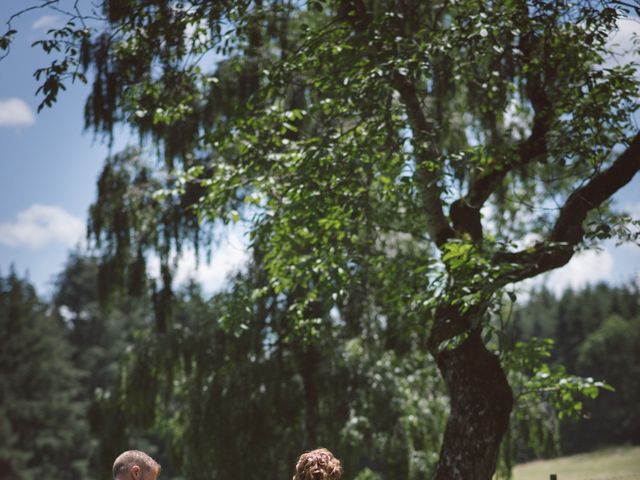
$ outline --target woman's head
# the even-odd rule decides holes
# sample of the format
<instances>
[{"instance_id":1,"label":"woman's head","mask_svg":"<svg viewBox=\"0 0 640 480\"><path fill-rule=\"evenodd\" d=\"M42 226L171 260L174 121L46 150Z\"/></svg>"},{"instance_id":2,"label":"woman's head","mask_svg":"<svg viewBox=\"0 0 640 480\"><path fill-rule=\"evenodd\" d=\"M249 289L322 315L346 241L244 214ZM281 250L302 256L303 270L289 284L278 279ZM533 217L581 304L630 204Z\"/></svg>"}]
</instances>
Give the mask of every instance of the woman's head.
<instances>
[{"instance_id":1,"label":"woman's head","mask_svg":"<svg viewBox=\"0 0 640 480\"><path fill-rule=\"evenodd\" d=\"M339 480L343 472L340 461L328 450L324 448L320 448L302 454L299 458L296 465L296 472L292 480Z\"/></svg>"}]
</instances>

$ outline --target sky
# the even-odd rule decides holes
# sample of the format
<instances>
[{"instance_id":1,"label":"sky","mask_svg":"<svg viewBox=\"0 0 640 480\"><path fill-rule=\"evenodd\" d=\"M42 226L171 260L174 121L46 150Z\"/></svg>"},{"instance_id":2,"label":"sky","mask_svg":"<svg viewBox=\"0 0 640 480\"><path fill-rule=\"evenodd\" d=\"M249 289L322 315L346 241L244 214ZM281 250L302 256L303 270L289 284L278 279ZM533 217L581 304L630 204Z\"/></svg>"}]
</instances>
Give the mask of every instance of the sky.
<instances>
[{"instance_id":1,"label":"sky","mask_svg":"<svg viewBox=\"0 0 640 480\"><path fill-rule=\"evenodd\" d=\"M39 100L35 95L38 85L32 73L48 61L41 51L31 47L32 42L42 37L47 29L60 25L61 16L51 11L35 10L14 21L18 34L9 54L0 63L0 275L7 275L12 265L19 275L26 275L42 295L52 294L56 274L61 271L70 251L84 246L87 212L96 195L96 181L105 157L122 149L132 139L126 131L119 131L111 149L106 142L83 130L83 107L90 88L82 84L69 85L53 108L36 113ZM569 286L576 288L601 281L617 284L638 280L640 273L640 246L628 244L616 247L609 241L600 252L589 251L576 255L568 265L545 276L544 280L556 293ZM195 254L187 252L182 261L176 279L179 283L191 277L201 282L209 292L222 287L228 273L240 267L247 257L245 236L241 227L237 226L228 231L214 251L210 264L196 266ZM637 175L633 182L615 196L616 204L640 217L640 179ZM633 31L640 32L640 23L629 20L620 23L621 31L613 41L623 48L630 43ZM0 0L0 31L11 14L25 5L24 0Z\"/></svg>"},{"instance_id":2,"label":"sky","mask_svg":"<svg viewBox=\"0 0 640 480\"><path fill-rule=\"evenodd\" d=\"M47 58L39 49L30 47L34 41L43 37L48 29L61 25L62 16L51 11L35 10L11 23L18 33L9 55L0 62L0 275L7 275L12 265L20 276L26 275L42 295L52 294L56 275L62 270L70 252L85 245L86 221L89 206L96 197L96 182L104 160L110 153L116 153L133 140L127 131L118 131L112 148L104 140L83 129L84 101L89 92L89 87L80 83L67 86L55 107L36 112L39 101L35 94L38 84L32 75L35 70L46 65ZM190 251L185 254L176 277L178 283L191 277L203 282L209 291L222 287L228 273L239 267L247 257L245 236L238 227L229 231L215 248L210 264L196 265L195 255ZM23 0L0 0L0 29L4 33L4 25L10 16L26 4ZM157 262L151 261L152 268L157 267Z\"/></svg>"}]
</instances>

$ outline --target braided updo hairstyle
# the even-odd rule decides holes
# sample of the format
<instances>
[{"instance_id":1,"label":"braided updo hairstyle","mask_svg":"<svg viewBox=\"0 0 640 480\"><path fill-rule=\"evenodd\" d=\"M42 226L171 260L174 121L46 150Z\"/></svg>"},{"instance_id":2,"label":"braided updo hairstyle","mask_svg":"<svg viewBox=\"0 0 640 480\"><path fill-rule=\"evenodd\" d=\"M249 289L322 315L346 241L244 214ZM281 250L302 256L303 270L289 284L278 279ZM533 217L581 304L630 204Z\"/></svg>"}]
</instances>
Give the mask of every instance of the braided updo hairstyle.
<instances>
[{"instance_id":1,"label":"braided updo hairstyle","mask_svg":"<svg viewBox=\"0 0 640 480\"><path fill-rule=\"evenodd\" d=\"M328 450L324 448L320 448L305 453L300 456L296 465L296 471L293 480L337 480L341 478L343 472L341 462Z\"/></svg>"}]
</instances>

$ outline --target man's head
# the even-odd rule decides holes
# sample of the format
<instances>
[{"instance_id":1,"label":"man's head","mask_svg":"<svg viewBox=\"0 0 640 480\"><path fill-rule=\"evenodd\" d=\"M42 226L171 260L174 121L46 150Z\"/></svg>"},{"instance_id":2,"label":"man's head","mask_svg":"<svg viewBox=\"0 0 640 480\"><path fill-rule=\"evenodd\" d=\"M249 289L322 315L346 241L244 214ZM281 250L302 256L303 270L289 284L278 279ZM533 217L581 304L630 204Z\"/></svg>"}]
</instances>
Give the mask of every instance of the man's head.
<instances>
[{"instance_id":1,"label":"man's head","mask_svg":"<svg viewBox=\"0 0 640 480\"><path fill-rule=\"evenodd\" d=\"M148 455L143 452L135 450L130 450L124 452L116 458L113 467L113 476L114 480L157 480L161 468L159 464Z\"/></svg>"}]
</instances>

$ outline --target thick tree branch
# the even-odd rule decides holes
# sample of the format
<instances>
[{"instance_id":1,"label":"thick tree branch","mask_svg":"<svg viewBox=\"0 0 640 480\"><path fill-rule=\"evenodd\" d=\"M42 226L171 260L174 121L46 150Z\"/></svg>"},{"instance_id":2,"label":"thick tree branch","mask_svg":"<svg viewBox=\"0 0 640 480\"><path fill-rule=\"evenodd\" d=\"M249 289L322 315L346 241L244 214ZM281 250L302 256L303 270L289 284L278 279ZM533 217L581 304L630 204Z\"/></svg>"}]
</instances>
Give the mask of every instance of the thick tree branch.
<instances>
[{"instance_id":1,"label":"thick tree branch","mask_svg":"<svg viewBox=\"0 0 640 480\"><path fill-rule=\"evenodd\" d=\"M546 155L546 144L545 139L550 127L551 121L550 105L546 99L544 107L536 108L536 113L531 134L528 138L516 147L516 159L511 162L500 163L495 169L487 171L480 175L471 183L467 195L458 199L451 205L450 214L455 231L469 234L474 240L478 241L482 239L482 228L480 210L491 194L499 187L506 175L514 169L534 162Z\"/></svg>"},{"instance_id":2,"label":"thick tree branch","mask_svg":"<svg viewBox=\"0 0 640 480\"><path fill-rule=\"evenodd\" d=\"M609 168L594 176L588 183L571 194L562 208L551 234L550 241L555 242L567 242L575 245L582 240L584 234L582 223L589 212L600 205L631 180L640 169L640 133L638 133L627 148Z\"/></svg>"},{"instance_id":3,"label":"thick tree branch","mask_svg":"<svg viewBox=\"0 0 640 480\"><path fill-rule=\"evenodd\" d=\"M553 106L547 93L547 85L553 83L557 76L557 71L551 66L551 62L546 62L544 70L530 73L526 83L526 94L534 110L534 117L531 132L528 138L515 146L512 161L498 162L494 169L485 171L471 181L467 194L451 204L450 214L454 228L458 232L469 234L474 240L478 241L482 239L482 228L480 210L489 197L499 187L506 175L514 169L534 162L545 157L547 153L546 138L553 121ZM534 36L529 36L522 41L520 46L526 55L531 55L539 46L539 40Z\"/></svg>"},{"instance_id":4,"label":"thick tree branch","mask_svg":"<svg viewBox=\"0 0 640 480\"><path fill-rule=\"evenodd\" d=\"M399 93L406 110L413 136L413 143L416 162L416 169L429 236L439 246L445 243L454 236L454 232L447 218L444 213L441 189L439 183L441 174L440 169L434 167L438 155L435 147L435 129L433 124L424 114L414 82L407 76L397 72L391 80L393 86ZM362 0L343 0L340 4L338 16L351 25L355 32L362 33L370 26L371 19Z\"/></svg>"},{"instance_id":5,"label":"thick tree branch","mask_svg":"<svg viewBox=\"0 0 640 480\"><path fill-rule=\"evenodd\" d=\"M584 185L575 190L567 199L563 206L547 240L523 251L508 253L503 252L496 256L496 260L501 263L511 263L514 268L497 281L501 285L526 279L564 265L572 258L575 247L584 239L584 232L583 223L589 212L597 208L631 180L640 169L640 132L633 139L627 148L613 163L610 167L594 176Z\"/></svg>"}]
</instances>

